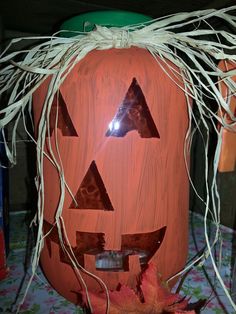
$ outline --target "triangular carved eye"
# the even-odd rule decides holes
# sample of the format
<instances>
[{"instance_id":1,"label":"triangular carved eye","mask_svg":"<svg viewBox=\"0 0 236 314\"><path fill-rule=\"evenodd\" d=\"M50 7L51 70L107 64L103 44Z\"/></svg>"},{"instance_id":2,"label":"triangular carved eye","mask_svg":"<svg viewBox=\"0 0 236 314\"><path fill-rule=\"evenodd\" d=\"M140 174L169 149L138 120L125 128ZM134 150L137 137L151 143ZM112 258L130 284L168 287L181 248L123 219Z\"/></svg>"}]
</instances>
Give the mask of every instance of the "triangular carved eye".
<instances>
[{"instance_id":1,"label":"triangular carved eye","mask_svg":"<svg viewBox=\"0 0 236 314\"><path fill-rule=\"evenodd\" d=\"M94 161L93 160L75 196L76 203L73 201L70 207L71 208L87 209L114 210L106 190L105 186Z\"/></svg>"},{"instance_id":2,"label":"triangular carved eye","mask_svg":"<svg viewBox=\"0 0 236 314\"><path fill-rule=\"evenodd\" d=\"M66 104L62 96L60 90L58 95L55 95L52 106L50 114L50 136L51 136L54 129L55 129L56 123L56 118L58 114L57 128L61 130L63 136L78 136L71 119L68 112Z\"/></svg>"},{"instance_id":3,"label":"triangular carved eye","mask_svg":"<svg viewBox=\"0 0 236 314\"><path fill-rule=\"evenodd\" d=\"M106 133L106 136L123 137L130 131L137 130L142 138L160 138L159 133L150 112L143 93L140 87L135 78L133 80L121 105L118 110L115 116L109 125L109 128Z\"/></svg>"}]
</instances>

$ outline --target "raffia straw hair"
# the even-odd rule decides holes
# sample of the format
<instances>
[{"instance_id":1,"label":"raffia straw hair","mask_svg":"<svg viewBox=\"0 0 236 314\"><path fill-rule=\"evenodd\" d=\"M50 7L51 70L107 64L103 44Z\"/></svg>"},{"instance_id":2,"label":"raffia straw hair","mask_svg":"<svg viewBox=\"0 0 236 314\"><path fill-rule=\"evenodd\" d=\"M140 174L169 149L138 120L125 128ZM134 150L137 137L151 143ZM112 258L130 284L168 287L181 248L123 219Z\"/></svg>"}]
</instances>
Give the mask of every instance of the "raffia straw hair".
<instances>
[{"instance_id":1,"label":"raffia straw hair","mask_svg":"<svg viewBox=\"0 0 236 314\"><path fill-rule=\"evenodd\" d=\"M114 27L109 28L98 26L92 31L87 33L75 32L75 36L70 38L64 38L58 33L50 37L19 38L12 41L1 55L0 94L7 92L9 96L6 105L0 112L0 126L4 141L8 160L15 165L17 156L16 147L16 133L19 120L23 117L26 132L28 133L25 121L25 114L31 114L32 94L50 75L52 77L39 122L38 135L35 143L37 150L37 176L35 180L38 192L38 209L34 221L38 226L37 240L32 261L32 275L26 290L25 296L38 266L41 251L47 234L43 234L44 204L44 179L43 175L44 163L44 157L48 158L57 170L60 180L60 199L56 212L54 225L58 228L61 246L70 259L86 291L88 303L92 306L89 301L89 294L80 272L87 272L77 261L69 244L62 215L63 204L66 190L73 196L64 178L63 165L55 157L49 143L50 156L44 152L45 137L49 127L49 117L53 99L65 79L74 66L90 52L95 49L103 50L111 48L127 48L133 46L147 49L156 61L161 65L160 60L168 66L172 74L166 73L183 90L183 85L179 84L175 71L171 66L169 61L176 65L180 70L184 84L184 91L188 100L189 126L186 136L185 154L190 148L192 135L192 122L198 129L199 122L190 105L189 98L193 99L199 113L200 119L206 130L207 137L205 141L205 180L207 194L206 199L202 199L205 205L204 230L207 247L205 252L197 259L203 263L209 255L216 274L232 306L236 311L236 307L219 273L212 251L220 236L220 205L217 187L216 178L223 127L231 128L236 124L236 119L230 109L229 104L222 96L217 85L217 81L222 79L233 96L236 90L235 83L232 78L236 74L236 70L224 72L217 67L219 60L227 60L236 61L236 34L223 30L215 30L211 25L211 18L219 19L229 26L231 30L236 28L236 18L233 14L236 6L217 10L213 9L188 13L181 13L159 18L147 23L118 28ZM214 129L218 139L214 159L212 184L208 187L208 161L209 125ZM12 45L20 41L26 41L30 39L38 39L42 42L29 50L12 52ZM207 219L209 213L216 227L216 234L211 242L208 236ZM229 124L223 115L219 115L207 105L207 98L214 100L219 112L227 113L232 120ZM11 143L7 143L4 131L10 122L14 122ZM109 311L109 296L105 284L94 275L89 274L97 279L104 288L107 294L107 314ZM216 129L215 120L222 127ZM58 156L60 156L59 146L56 144ZM209 203L211 198L213 201L210 209ZM196 261L185 267L190 268ZM62 241L62 234L66 236ZM193 187L196 193L198 188ZM183 31L187 28L192 30Z\"/></svg>"}]
</instances>

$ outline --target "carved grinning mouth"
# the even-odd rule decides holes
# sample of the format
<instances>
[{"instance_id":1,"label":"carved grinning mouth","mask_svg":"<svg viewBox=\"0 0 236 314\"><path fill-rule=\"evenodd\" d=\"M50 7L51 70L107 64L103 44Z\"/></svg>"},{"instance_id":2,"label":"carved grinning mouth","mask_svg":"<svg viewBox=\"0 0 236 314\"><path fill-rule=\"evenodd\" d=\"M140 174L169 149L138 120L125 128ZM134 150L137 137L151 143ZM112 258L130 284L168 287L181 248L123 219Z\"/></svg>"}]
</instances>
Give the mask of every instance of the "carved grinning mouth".
<instances>
[{"instance_id":1,"label":"carved grinning mouth","mask_svg":"<svg viewBox=\"0 0 236 314\"><path fill-rule=\"evenodd\" d=\"M102 271L129 271L129 255L138 255L141 267L147 265L149 261L159 248L164 238L166 227L164 227L155 231L147 233L127 234L122 235L121 250L117 251L113 250L104 250L104 233L76 232L76 239L77 245L71 248L78 262L84 267L84 255L94 255L96 262L96 269ZM44 220L44 228L45 233L51 231L47 237L46 242L50 257L51 257L51 241L60 245L57 228ZM71 264L71 262L67 255L60 249L60 259L62 263Z\"/></svg>"}]
</instances>

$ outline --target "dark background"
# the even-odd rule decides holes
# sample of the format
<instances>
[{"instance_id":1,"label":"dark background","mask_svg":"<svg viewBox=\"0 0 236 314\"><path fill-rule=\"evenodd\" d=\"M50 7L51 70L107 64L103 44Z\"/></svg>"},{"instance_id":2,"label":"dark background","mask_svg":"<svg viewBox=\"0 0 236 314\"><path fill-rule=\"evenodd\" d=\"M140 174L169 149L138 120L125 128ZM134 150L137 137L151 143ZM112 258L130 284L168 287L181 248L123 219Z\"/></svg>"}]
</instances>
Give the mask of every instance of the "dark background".
<instances>
[{"instance_id":1,"label":"dark background","mask_svg":"<svg viewBox=\"0 0 236 314\"><path fill-rule=\"evenodd\" d=\"M68 0L0 0L0 14L2 19L3 29L7 30L40 34L50 34L66 19L72 16L89 11L114 9L134 11L148 15L154 18L182 11L192 11L201 9L218 8L226 7L231 5L236 4L236 0L179 0L175 1L171 0L128 0L130 1L118 0L92 0L88 1Z\"/></svg>"}]
</instances>

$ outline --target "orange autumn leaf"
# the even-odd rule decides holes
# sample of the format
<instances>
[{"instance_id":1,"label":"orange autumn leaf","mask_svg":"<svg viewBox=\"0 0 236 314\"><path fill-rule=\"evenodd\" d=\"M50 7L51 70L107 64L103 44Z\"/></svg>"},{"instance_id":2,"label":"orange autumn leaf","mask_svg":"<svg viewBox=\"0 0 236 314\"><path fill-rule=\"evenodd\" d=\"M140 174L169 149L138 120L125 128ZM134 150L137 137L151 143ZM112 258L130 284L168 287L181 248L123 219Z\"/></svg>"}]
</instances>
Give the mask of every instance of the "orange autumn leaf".
<instances>
[{"instance_id":1,"label":"orange autumn leaf","mask_svg":"<svg viewBox=\"0 0 236 314\"><path fill-rule=\"evenodd\" d=\"M169 290L164 284L161 280L154 265L155 264L150 264L146 271L142 274L140 287L144 298L144 302L150 310L153 308L153 312L151 310L150 313L162 313L164 312L171 313L175 313L176 310L184 310L188 304L188 301L184 299L184 298L177 294L172 294ZM148 313L150 312L145 312ZM191 312L194 313L196 312Z\"/></svg>"},{"instance_id":2,"label":"orange autumn leaf","mask_svg":"<svg viewBox=\"0 0 236 314\"><path fill-rule=\"evenodd\" d=\"M194 310L187 311L188 302L189 301L177 294L171 293L161 280L157 273L156 267L151 263L146 270L142 274L139 287L137 292L126 286L121 286L119 290L109 292L110 302L110 307L109 314L165 314L170 313L175 314L179 314L183 313L188 314L197 314ZM106 314L106 297L105 293L90 293L90 297L93 308L93 314Z\"/></svg>"}]
</instances>

